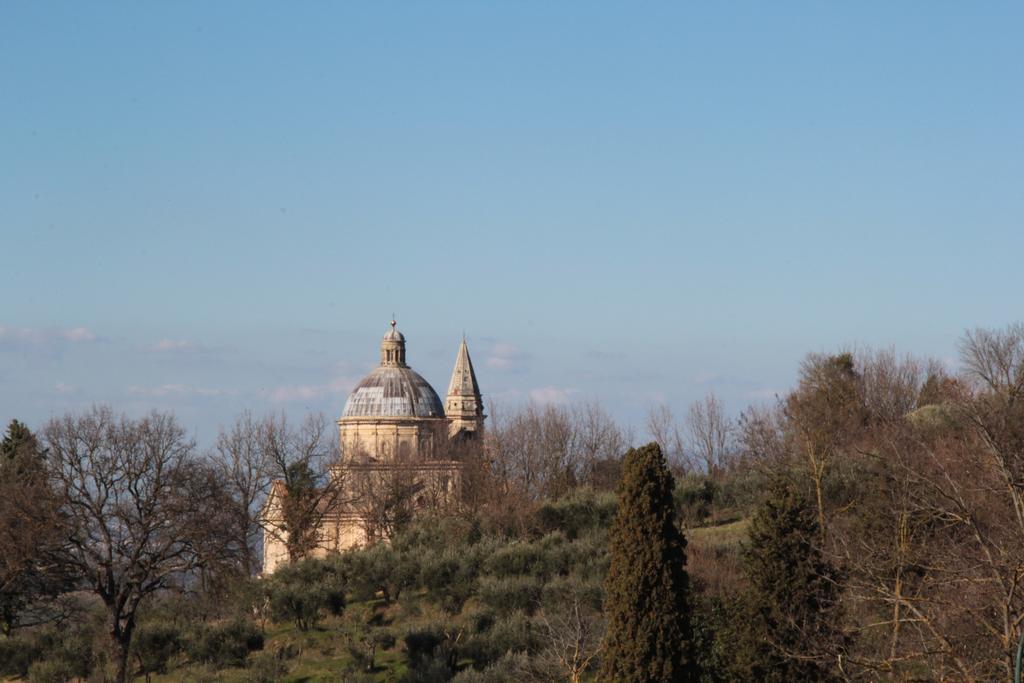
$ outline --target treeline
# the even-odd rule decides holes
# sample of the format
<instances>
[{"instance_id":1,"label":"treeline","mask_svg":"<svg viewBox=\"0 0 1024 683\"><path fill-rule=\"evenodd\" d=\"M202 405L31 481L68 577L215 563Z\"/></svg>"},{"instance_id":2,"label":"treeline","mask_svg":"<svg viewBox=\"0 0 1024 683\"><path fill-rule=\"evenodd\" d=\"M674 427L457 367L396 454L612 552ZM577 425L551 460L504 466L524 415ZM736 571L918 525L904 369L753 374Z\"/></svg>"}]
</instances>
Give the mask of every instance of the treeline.
<instances>
[{"instance_id":1,"label":"treeline","mask_svg":"<svg viewBox=\"0 0 1024 683\"><path fill-rule=\"evenodd\" d=\"M170 671L181 680L212 680L225 668L249 680L283 680L309 657L328 661L341 680L474 681L584 680L819 681L1010 681L1024 610L1024 325L968 333L961 341L961 370L889 352L809 355L792 392L730 420L713 395L691 407L680 420L664 407L652 411L646 429L659 447L630 450L639 437L618 426L598 405L529 407L491 418L484 458L467 462L461 504L436 518L414 514L401 483L370 494L371 522L390 539L361 550L308 560L322 512L341 495L327 475L337 455L333 432L320 417L294 427L280 417L241 416L203 453L170 416L155 413L135 421L101 408L52 420L34 433L17 421L8 427L0 457L0 674L40 680L122 680ZM259 579L260 507L275 479L288 491L289 567ZM629 669L628 659L656 660L641 644L667 639L676 644L661 669ZM670 591L653 603L622 585L644 585L650 575ZM624 551L637 557L634 577L613 568ZM638 486L629 467L642 459L650 482ZM624 641L622 623L647 627ZM650 497L641 505L630 490Z\"/></svg>"}]
</instances>

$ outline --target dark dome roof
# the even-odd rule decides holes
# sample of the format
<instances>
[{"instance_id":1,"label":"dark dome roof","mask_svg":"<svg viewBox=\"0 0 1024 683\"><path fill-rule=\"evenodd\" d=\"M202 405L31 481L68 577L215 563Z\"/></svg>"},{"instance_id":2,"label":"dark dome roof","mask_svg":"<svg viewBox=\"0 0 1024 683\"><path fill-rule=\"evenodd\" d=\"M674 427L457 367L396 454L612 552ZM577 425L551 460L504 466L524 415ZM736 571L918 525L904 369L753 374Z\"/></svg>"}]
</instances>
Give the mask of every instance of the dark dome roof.
<instances>
[{"instance_id":1,"label":"dark dome roof","mask_svg":"<svg viewBox=\"0 0 1024 683\"><path fill-rule=\"evenodd\" d=\"M382 366L375 369L358 383L348 398L341 417L406 417L441 418L445 416L443 405L436 392L424 378L409 367Z\"/></svg>"}]
</instances>

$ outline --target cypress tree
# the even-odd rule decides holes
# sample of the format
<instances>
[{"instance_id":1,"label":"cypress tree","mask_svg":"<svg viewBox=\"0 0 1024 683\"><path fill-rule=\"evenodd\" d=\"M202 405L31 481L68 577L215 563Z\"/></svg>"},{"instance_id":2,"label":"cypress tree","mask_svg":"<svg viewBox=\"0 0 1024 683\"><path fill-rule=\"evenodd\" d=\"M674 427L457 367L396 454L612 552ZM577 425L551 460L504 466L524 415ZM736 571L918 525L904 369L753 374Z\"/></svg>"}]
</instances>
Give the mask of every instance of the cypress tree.
<instances>
[{"instance_id":1,"label":"cypress tree","mask_svg":"<svg viewBox=\"0 0 1024 683\"><path fill-rule=\"evenodd\" d=\"M796 681L838 681L835 664L845 642L839 627L840 574L824 557L817 543L820 537L820 528L813 508L788 482L777 476L770 483L766 498L756 511L751 524L749 545L744 548L744 565L750 583L747 614L748 639L745 655L752 679L770 683Z\"/></svg>"},{"instance_id":2,"label":"cypress tree","mask_svg":"<svg viewBox=\"0 0 1024 683\"><path fill-rule=\"evenodd\" d=\"M38 470L42 468L43 456L42 451L35 436L25 424L14 419L9 424L3 438L0 442L0 468L13 467L18 473L23 472L26 468Z\"/></svg>"},{"instance_id":3,"label":"cypress tree","mask_svg":"<svg viewBox=\"0 0 1024 683\"><path fill-rule=\"evenodd\" d=\"M619 507L609 538L610 567L606 582L605 610L608 621L600 680L630 683L696 681L697 673L692 648L688 576L685 567L685 539L676 524L672 495L674 483L659 446L654 443L638 449L632 449L626 454L619 489Z\"/></svg>"},{"instance_id":4,"label":"cypress tree","mask_svg":"<svg viewBox=\"0 0 1024 683\"><path fill-rule=\"evenodd\" d=\"M60 501L47 480L45 453L34 434L21 422L13 419L0 442L0 633L10 635L13 629L24 625L23 617L31 613L30 622L50 619L51 610L40 608L44 602L70 587L73 578L65 573L66 568L53 561L58 547ZM52 610L54 617L60 610Z\"/></svg>"}]
</instances>

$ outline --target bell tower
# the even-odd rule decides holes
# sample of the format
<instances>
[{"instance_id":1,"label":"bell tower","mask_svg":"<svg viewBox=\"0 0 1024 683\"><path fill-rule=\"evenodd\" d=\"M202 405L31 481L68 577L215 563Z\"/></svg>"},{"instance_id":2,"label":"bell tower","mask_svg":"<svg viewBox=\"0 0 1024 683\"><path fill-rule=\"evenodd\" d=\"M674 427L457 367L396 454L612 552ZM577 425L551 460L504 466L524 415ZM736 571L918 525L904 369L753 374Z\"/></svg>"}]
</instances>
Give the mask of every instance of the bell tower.
<instances>
[{"instance_id":1,"label":"bell tower","mask_svg":"<svg viewBox=\"0 0 1024 683\"><path fill-rule=\"evenodd\" d=\"M449 435L454 437L463 431L467 436L482 437L484 419L483 402L464 336L457 355L446 400L445 412L449 422Z\"/></svg>"}]
</instances>

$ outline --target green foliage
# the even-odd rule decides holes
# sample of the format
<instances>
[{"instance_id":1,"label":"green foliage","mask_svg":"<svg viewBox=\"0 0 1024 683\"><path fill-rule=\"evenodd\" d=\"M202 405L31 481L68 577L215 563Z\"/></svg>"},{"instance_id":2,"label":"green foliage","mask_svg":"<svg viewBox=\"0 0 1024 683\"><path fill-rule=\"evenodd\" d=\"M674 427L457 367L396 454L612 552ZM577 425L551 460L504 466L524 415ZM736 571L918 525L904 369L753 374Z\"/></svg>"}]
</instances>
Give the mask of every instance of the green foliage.
<instances>
[{"instance_id":1,"label":"green foliage","mask_svg":"<svg viewBox=\"0 0 1024 683\"><path fill-rule=\"evenodd\" d=\"M344 562L333 559L307 559L282 567L265 581L265 589L273 619L280 621L293 621L300 630L305 631L314 627L325 612L338 615L343 612L345 605L346 576Z\"/></svg>"},{"instance_id":2,"label":"green foliage","mask_svg":"<svg viewBox=\"0 0 1024 683\"><path fill-rule=\"evenodd\" d=\"M471 547L480 541L479 527L475 522L458 517L446 516L433 516L423 515L397 534L390 544L399 552L406 552L418 549L436 549L454 547Z\"/></svg>"},{"instance_id":3,"label":"green foliage","mask_svg":"<svg viewBox=\"0 0 1024 683\"><path fill-rule=\"evenodd\" d=\"M34 435L26 425L14 419L9 424L0 445L0 465L14 461L24 454L29 454L37 460L42 460L42 452Z\"/></svg>"},{"instance_id":4,"label":"green foliage","mask_svg":"<svg viewBox=\"0 0 1024 683\"><path fill-rule=\"evenodd\" d=\"M674 500L678 510L679 517L683 523L689 526L697 526L703 524L711 514L713 505L715 501L718 487L709 477L693 474L689 474L679 480L674 491Z\"/></svg>"},{"instance_id":5,"label":"green foliage","mask_svg":"<svg viewBox=\"0 0 1024 683\"><path fill-rule=\"evenodd\" d=\"M749 467L738 467L714 479L702 474L688 474L678 479L673 495L679 518L686 527L690 528L736 520L748 516L759 501L764 487L764 477L758 469Z\"/></svg>"},{"instance_id":6,"label":"green foliage","mask_svg":"<svg viewBox=\"0 0 1024 683\"><path fill-rule=\"evenodd\" d=\"M216 625L199 625L185 640L185 650L190 660L195 663L206 664L219 668L243 666L249 653L263 649L264 643L264 635L253 623L246 621L238 620Z\"/></svg>"},{"instance_id":7,"label":"green foliage","mask_svg":"<svg viewBox=\"0 0 1024 683\"><path fill-rule=\"evenodd\" d=\"M377 651L392 649L397 641L393 632L388 626L388 621L384 613L371 604L347 611L345 632L346 648L353 664L350 670L370 673L375 670Z\"/></svg>"},{"instance_id":8,"label":"green foliage","mask_svg":"<svg viewBox=\"0 0 1024 683\"><path fill-rule=\"evenodd\" d=\"M512 612L499 619L493 620L489 623L478 624L487 626L478 629L470 635L459 653L470 658L479 669L497 661L507 653L536 653L542 646L539 630L533 620L523 612Z\"/></svg>"},{"instance_id":9,"label":"green foliage","mask_svg":"<svg viewBox=\"0 0 1024 683\"><path fill-rule=\"evenodd\" d=\"M554 501L546 501L540 505L536 512L537 525L542 533L549 533L553 531L561 531L568 539L574 539L586 532L595 528L607 528L614 519L617 503L615 495L611 493L598 493L588 490L581 490Z\"/></svg>"},{"instance_id":10,"label":"green foliage","mask_svg":"<svg viewBox=\"0 0 1024 683\"><path fill-rule=\"evenodd\" d=\"M483 604L502 614L518 610L531 614L538 608L543 589L543 583L541 578L537 576L522 575L506 577L486 577L481 579L479 587L479 598Z\"/></svg>"},{"instance_id":11,"label":"green foliage","mask_svg":"<svg viewBox=\"0 0 1024 683\"><path fill-rule=\"evenodd\" d=\"M514 542L506 546L499 548L485 560L484 571L499 577L527 574L534 576L547 575L551 574L551 568L548 564L549 558L548 554L541 546L532 543Z\"/></svg>"},{"instance_id":12,"label":"green foliage","mask_svg":"<svg viewBox=\"0 0 1024 683\"><path fill-rule=\"evenodd\" d=\"M154 673L164 673L169 660L181 650L181 635L179 629L171 623L159 622L143 623L136 631L132 639L131 650L132 656L138 664L139 673L143 675Z\"/></svg>"},{"instance_id":13,"label":"green foliage","mask_svg":"<svg viewBox=\"0 0 1024 683\"><path fill-rule=\"evenodd\" d=\"M567 605L577 600L583 606L596 611L601 611L604 600L604 593L601 581L603 574L599 577L589 577L584 573L583 575L575 574L571 576L556 577L544 585L540 601L541 605L546 608L553 606Z\"/></svg>"},{"instance_id":14,"label":"green foliage","mask_svg":"<svg viewBox=\"0 0 1024 683\"><path fill-rule=\"evenodd\" d=\"M72 677L87 677L96 665L91 645L95 636L88 623L61 629L50 627L35 629L15 637L0 639L0 676L31 677L34 668L36 680L53 680L48 676L56 676L60 671L68 674L62 681Z\"/></svg>"},{"instance_id":15,"label":"green foliage","mask_svg":"<svg viewBox=\"0 0 1024 683\"><path fill-rule=\"evenodd\" d=\"M456 655L455 648L444 628L435 625L409 631L404 638L409 667L409 672L403 680L407 683L432 683L436 681L449 681L455 672Z\"/></svg>"},{"instance_id":16,"label":"green foliage","mask_svg":"<svg viewBox=\"0 0 1024 683\"><path fill-rule=\"evenodd\" d=\"M27 676L29 667L41 656L42 652L38 645L37 641L28 634L21 634L14 637L0 638L0 676L9 677L17 676L22 677Z\"/></svg>"},{"instance_id":17,"label":"green foliage","mask_svg":"<svg viewBox=\"0 0 1024 683\"><path fill-rule=\"evenodd\" d=\"M466 601L476 593L478 576L480 567L480 555L467 550L448 549L440 553L430 555L424 558L419 581L426 590L428 598L450 614L457 614L462 608Z\"/></svg>"},{"instance_id":18,"label":"green foliage","mask_svg":"<svg viewBox=\"0 0 1024 683\"><path fill-rule=\"evenodd\" d=\"M30 666L27 676L29 683L66 683L77 675L70 664L63 660L52 660L51 659L36 662Z\"/></svg>"},{"instance_id":19,"label":"green foliage","mask_svg":"<svg viewBox=\"0 0 1024 683\"><path fill-rule=\"evenodd\" d=\"M51 600L70 586L73 580L53 557L56 553L60 520L57 512L59 501L48 481L45 453L33 433L21 422L12 419L0 443L0 556L3 560L0 564L0 632L8 636L17 628L30 624L39 624L48 621L55 611L47 608L44 601Z\"/></svg>"},{"instance_id":20,"label":"green foliage","mask_svg":"<svg viewBox=\"0 0 1024 683\"><path fill-rule=\"evenodd\" d=\"M405 647L410 666L415 668L431 657L447 639L444 629L438 626L428 627L409 631L404 638Z\"/></svg>"},{"instance_id":21,"label":"green foliage","mask_svg":"<svg viewBox=\"0 0 1024 683\"><path fill-rule=\"evenodd\" d=\"M399 599L404 590L416 584L420 568L416 557L411 553L398 551L390 543L378 543L363 551L345 553L339 559L344 574L349 580L349 589L355 599L366 600L374 598L378 592L382 595L386 604Z\"/></svg>"},{"instance_id":22,"label":"green foliage","mask_svg":"<svg viewBox=\"0 0 1024 683\"><path fill-rule=\"evenodd\" d=\"M778 476L770 483L767 497L752 519L749 545L744 551L745 568L750 584L747 609L747 635L748 667L754 680L780 683L797 680L829 681L839 679L832 666L836 656L844 648L839 623L840 573L827 562L816 545L820 531L814 511L793 486Z\"/></svg>"},{"instance_id":23,"label":"green foliage","mask_svg":"<svg viewBox=\"0 0 1024 683\"><path fill-rule=\"evenodd\" d=\"M751 645L745 627L746 616L740 603L734 599L726 599L710 596L698 602L695 606L692 622L694 637L694 650L697 656L701 683L730 683L741 680L750 680L749 673L743 669L741 663L748 660L750 654L743 649Z\"/></svg>"},{"instance_id":24,"label":"green foliage","mask_svg":"<svg viewBox=\"0 0 1024 683\"><path fill-rule=\"evenodd\" d=\"M461 672L452 679L452 683L522 683L529 681L537 680L531 660L530 655L524 652L509 651L481 671L467 669Z\"/></svg>"},{"instance_id":25,"label":"green foliage","mask_svg":"<svg viewBox=\"0 0 1024 683\"><path fill-rule=\"evenodd\" d=\"M689 582L685 567L685 540L675 523L673 495L674 483L659 446L653 443L642 448L630 450L626 455L620 487L618 512L609 537L610 566L606 583L605 611L608 622L601 676L603 680L643 683L654 681L688 681L697 679L690 623Z\"/></svg>"},{"instance_id":26,"label":"green foliage","mask_svg":"<svg viewBox=\"0 0 1024 683\"><path fill-rule=\"evenodd\" d=\"M282 500L281 512L283 521L282 528L286 535L286 543L290 557L294 559L307 557L316 546L317 540L316 524L318 519L317 511L319 478L307 461L301 460L291 463L285 470L285 486L286 494Z\"/></svg>"},{"instance_id":27,"label":"green foliage","mask_svg":"<svg viewBox=\"0 0 1024 683\"><path fill-rule=\"evenodd\" d=\"M248 656L248 672L246 678L247 683L278 683L286 677L290 669L288 652L287 648L276 648L278 649L258 652Z\"/></svg>"}]
</instances>

